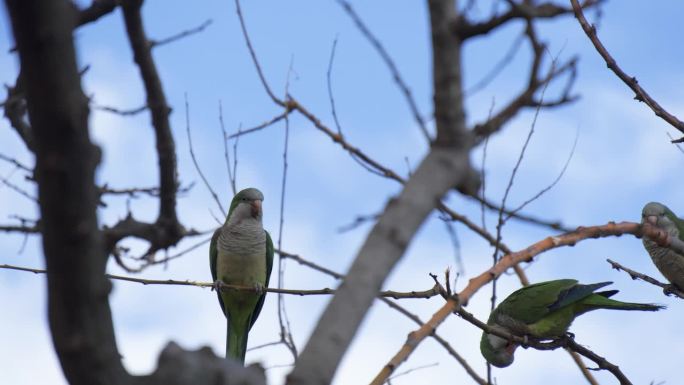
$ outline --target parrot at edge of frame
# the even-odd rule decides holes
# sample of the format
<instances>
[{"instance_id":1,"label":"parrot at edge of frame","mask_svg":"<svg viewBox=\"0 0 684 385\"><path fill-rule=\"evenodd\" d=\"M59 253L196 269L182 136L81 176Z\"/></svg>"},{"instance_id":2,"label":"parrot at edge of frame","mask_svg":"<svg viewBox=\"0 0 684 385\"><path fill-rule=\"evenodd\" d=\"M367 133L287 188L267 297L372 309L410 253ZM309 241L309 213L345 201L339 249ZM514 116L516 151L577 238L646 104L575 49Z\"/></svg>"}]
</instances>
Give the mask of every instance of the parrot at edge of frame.
<instances>
[{"instance_id":1,"label":"parrot at edge of frame","mask_svg":"<svg viewBox=\"0 0 684 385\"><path fill-rule=\"evenodd\" d=\"M642 239L643 244L655 265L666 279L680 290L684 290L684 255L678 253L666 247L659 246L657 243L645 236ZM643 207L642 212L642 223L648 223L660 229L664 230L672 237L684 240L684 221L676 216L669 208L662 204L657 202L650 202Z\"/></svg>"},{"instance_id":2,"label":"parrot at edge of frame","mask_svg":"<svg viewBox=\"0 0 684 385\"><path fill-rule=\"evenodd\" d=\"M218 288L218 281L228 284L254 287L255 291L233 290L217 290L219 303L223 312L227 319L226 358L232 358L244 365L248 334L262 310L266 294L263 289L268 287L273 264L274 248L271 237L262 224L262 204L264 197L261 191L255 188L247 188L237 193L232 200L225 222L212 236L209 252L212 277Z\"/></svg>"},{"instance_id":3,"label":"parrot at edge of frame","mask_svg":"<svg viewBox=\"0 0 684 385\"><path fill-rule=\"evenodd\" d=\"M613 282L606 282L584 285L573 279L560 279L529 285L514 292L505 299L491 312L487 324L515 335L544 339L558 338L566 334L573 320L584 312L600 309L655 311L663 309L662 305L621 302L608 298L619 292L616 290L595 292L599 289ZM514 359L514 353L519 344L483 331L480 346L481 354L492 365L501 368L511 365Z\"/></svg>"}]
</instances>

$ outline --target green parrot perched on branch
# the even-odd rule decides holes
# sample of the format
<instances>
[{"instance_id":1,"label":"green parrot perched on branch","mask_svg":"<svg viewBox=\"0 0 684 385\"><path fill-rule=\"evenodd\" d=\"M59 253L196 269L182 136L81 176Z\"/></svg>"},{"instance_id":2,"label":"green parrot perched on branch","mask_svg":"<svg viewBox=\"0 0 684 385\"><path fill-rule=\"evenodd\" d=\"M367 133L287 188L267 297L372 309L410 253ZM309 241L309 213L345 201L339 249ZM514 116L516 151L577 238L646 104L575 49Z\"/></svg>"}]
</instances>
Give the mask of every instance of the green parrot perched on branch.
<instances>
[{"instance_id":1,"label":"green parrot perched on branch","mask_svg":"<svg viewBox=\"0 0 684 385\"><path fill-rule=\"evenodd\" d=\"M665 308L659 305L621 302L608 298L619 292L615 290L598 292L595 291L613 282L606 282L584 285L573 279L561 279L538 283L524 287L512 293L491 312L487 324L512 334L522 336L529 336L540 339L548 339L560 337L566 334L568 329L575 317L592 310L603 309L656 311ZM501 337L483 332L480 345L481 354L488 362L497 367L506 367L512 364L515 350L518 345Z\"/></svg>"},{"instance_id":2,"label":"green parrot perched on branch","mask_svg":"<svg viewBox=\"0 0 684 385\"><path fill-rule=\"evenodd\" d=\"M262 290L268 286L273 264L274 249L270 234L262 228L262 207L263 195L257 188L247 188L237 193L231 202L225 223L213 234L210 245L210 268L214 282L222 281L226 284L254 287L256 291L217 290L220 306L227 320L226 358L232 358L244 364L248 334L260 313L264 303L266 293Z\"/></svg>"},{"instance_id":3,"label":"green parrot perched on branch","mask_svg":"<svg viewBox=\"0 0 684 385\"><path fill-rule=\"evenodd\" d=\"M643 236L642 242L654 263L660 272L667 278L669 282L677 286L680 290L684 290L684 255L678 253L666 247L659 246L657 243ZM665 231L672 237L684 240L684 221L676 216L671 210L661 203L651 202L644 206L642 213L642 223L648 223Z\"/></svg>"}]
</instances>

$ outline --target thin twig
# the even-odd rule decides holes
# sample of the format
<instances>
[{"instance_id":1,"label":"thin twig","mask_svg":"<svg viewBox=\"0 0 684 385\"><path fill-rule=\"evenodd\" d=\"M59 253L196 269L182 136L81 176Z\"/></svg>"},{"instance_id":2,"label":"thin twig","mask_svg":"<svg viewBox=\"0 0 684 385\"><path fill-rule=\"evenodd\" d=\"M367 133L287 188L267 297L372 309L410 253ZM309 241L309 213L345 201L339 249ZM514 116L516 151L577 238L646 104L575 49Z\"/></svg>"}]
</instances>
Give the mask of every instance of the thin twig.
<instances>
[{"instance_id":1,"label":"thin twig","mask_svg":"<svg viewBox=\"0 0 684 385\"><path fill-rule=\"evenodd\" d=\"M368 222L376 221L380 214L376 214L362 215L357 215L352 222L342 226L338 227L337 232L342 233L347 232L355 229L361 225Z\"/></svg>"},{"instance_id":2,"label":"thin twig","mask_svg":"<svg viewBox=\"0 0 684 385\"><path fill-rule=\"evenodd\" d=\"M191 129L190 131L189 105L187 96L187 92L185 95L184 93L185 101L186 132L188 140L189 150L193 164L196 170L200 176L205 186L210 193L213 199L216 203L224 217L228 214L224 209L218 196L214 189L212 188L201 169L196 158L193 147L192 140Z\"/></svg>"},{"instance_id":3,"label":"thin twig","mask_svg":"<svg viewBox=\"0 0 684 385\"><path fill-rule=\"evenodd\" d=\"M336 126L338 135L342 136L342 131L341 126L338 119L335 102L332 89L332 82L331 77L334 59L337 43L337 36L333 42L326 76L327 80L327 85L328 93L333 119Z\"/></svg>"},{"instance_id":4,"label":"thin twig","mask_svg":"<svg viewBox=\"0 0 684 385\"><path fill-rule=\"evenodd\" d=\"M155 48L163 45L171 43L194 34L200 33L205 29L212 24L213 20L211 19L206 19L203 23L196 27L182 31L176 34L166 38L158 40L150 40L149 44L151 48Z\"/></svg>"},{"instance_id":5,"label":"thin twig","mask_svg":"<svg viewBox=\"0 0 684 385\"><path fill-rule=\"evenodd\" d=\"M569 164L572 159L575 152L576 147L579 136L579 130L577 130L573 144L570 152L560 172L553 182L541 190L535 195L524 202L519 206L507 214L506 221L517 214L521 210L527 205L540 197L554 187L560 180L563 176L566 171Z\"/></svg>"},{"instance_id":6,"label":"thin twig","mask_svg":"<svg viewBox=\"0 0 684 385\"><path fill-rule=\"evenodd\" d=\"M352 19L362 33L368 40L380 56L387 66L392 75L394 81L404 96L408 104L413 117L429 144L432 140L425 122L412 95L411 91L401 76L397 67L390 55L378 39L372 33L352 7L350 3L345 0L338 0L338 2Z\"/></svg>"},{"instance_id":7,"label":"thin twig","mask_svg":"<svg viewBox=\"0 0 684 385\"><path fill-rule=\"evenodd\" d=\"M261 81L262 85L273 102L283 107L286 107L285 103L278 98L273 92L270 87L264 75L261 67L258 60L247 31L239 0L235 0L236 10L240 23L241 29L251 57L254 65L257 71L257 73Z\"/></svg>"},{"instance_id":8,"label":"thin twig","mask_svg":"<svg viewBox=\"0 0 684 385\"><path fill-rule=\"evenodd\" d=\"M672 294L684 300L684 292L678 289L675 285L671 284L667 284L660 281L645 274L635 271L624 266L610 259L607 259L607 262L611 264L612 268L619 271L621 270L625 272L634 280L638 279L650 283L663 289L664 294L668 295L668 296Z\"/></svg>"},{"instance_id":9,"label":"thin twig","mask_svg":"<svg viewBox=\"0 0 684 385\"><path fill-rule=\"evenodd\" d=\"M437 362L429 364L428 364L415 367L396 374L388 378L387 377L386 383L387 383L393 379L409 374L416 371L433 367L437 366L440 364Z\"/></svg>"},{"instance_id":10,"label":"thin twig","mask_svg":"<svg viewBox=\"0 0 684 385\"><path fill-rule=\"evenodd\" d=\"M288 164L289 130L290 130L288 114L285 114L285 130L283 152L282 156L283 160L283 165L280 202L278 240L278 249L282 250L282 239L284 224L284 212L286 192L286 188ZM283 294L278 294L278 315L281 339L292 355L296 362L298 355L297 349L292 336L289 320L287 316ZM284 287L285 260L282 258L278 258L278 288ZM293 63L291 60L286 79L285 91L286 99L288 94L290 77Z\"/></svg>"},{"instance_id":11,"label":"thin twig","mask_svg":"<svg viewBox=\"0 0 684 385\"><path fill-rule=\"evenodd\" d=\"M8 177L0 176L0 182L9 188L13 190L19 194L32 201L35 203L38 203L38 199L20 187L16 185L9 181L9 179L14 172L15 171L19 169L20 168L15 168L10 174Z\"/></svg>"},{"instance_id":12,"label":"thin twig","mask_svg":"<svg viewBox=\"0 0 684 385\"><path fill-rule=\"evenodd\" d=\"M502 72L505 67L511 63L514 56L519 50L521 44L526 34L521 34L516 39L502 58L482 79L463 92L468 97L472 96L483 89L497 77Z\"/></svg>"},{"instance_id":13,"label":"thin twig","mask_svg":"<svg viewBox=\"0 0 684 385\"><path fill-rule=\"evenodd\" d=\"M335 293L335 289L326 288L309 290L305 289L264 288L257 288L253 286L231 285L220 282L205 282L189 280L159 279L148 279L110 274L105 274L106 277L110 279L136 283L144 285L165 285L190 286L204 288L218 288L223 291L265 292L300 296L321 295L331 295ZM427 299L439 295L438 290L434 287L428 290L420 291L400 292L391 290L381 291L377 296L395 299ZM48 270L4 264L0 264L0 269L6 269L30 272L37 274L45 274Z\"/></svg>"},{"instance_id":14,"label":"thin twig","mask_svg":"<svg viewBox=\"0 0 684 385\"><path fill-rule=\"evenodd\" d=\"M230 157L228 147L228 137L227 132L225 128L223 117L223 112L222 103L219 99L219 120L220 126L223 136L224 157L229 178L229 183L233 193L233 195L237 194L236 187L236 183L231 167Z\"/></svg>"},{"instance_id":15,"label":"thin twig","mask_svg":"<svg viewBox=\"0 0 684 385\"><path fill-rule=\"evenodd\" d=\"M250 134L257 131L261 130L277 123L286 118L293 111L287 108L286 108L284 112L275 116L275 117L256 126L243 130L241 130L234 134L229 135L226 139L231 139L236 138L243 135Z\"/></svg>"},{"instance_id":16,"label":"thin twig","mask_svg":"<svg viewBox=\"0 0 684 385\"><path fill-rule=\"evenodd\" d=\"M486 159L489 141L489 135L485 139L483 149L481 161L481 173L480 177L481 181L481 195L482 201L480 206L481 210L481 223L482 229L487 230L485 216L485 207L484 202L486 195ZM492 98L492 100L488 114L487 120L490 120L492 115L495 104L495 98Z\"/></svg>"},{"instance_id":17,"label":"thin twig","mask_svg":"<svg viewBox=\"0 0 684 385\"><path fill-rule=\"evenodd\" d=\"M485 385L488 383L482 378L481 378L465 359L443 338L436 333L429 335L436 341L461 365L474 381L481 385ZM397 311L413 321L415 323L422 326L424 323L420 318L395 302L384 297L379 299L393 309Z\"/></svg>"},{"instance_id":18,"label":"thin twig","mask_svg":"<svg viewBox=\"0 0 684 385\"><path fill-rule=\"evenodd\" d=\"M114 107L95 104L90 105L93 109L107 112L122 116L134 116L146 110L147 110L148 106L146 104L136 108L126 109L122 109Z\"/></svg>"},{"instance_id":19,"label":"thin twig","mask_svg":"<svg viewBox=\"0 0 684 385\"><path fill-rule=\"evenodd\" d=\"M9 163L14 165L16 167L30 174L33 174L33 169L32 169L20 162L14 158L12 158L3 154L0 154L0 160L2 160Z\"/></svg>"}]
</instances>

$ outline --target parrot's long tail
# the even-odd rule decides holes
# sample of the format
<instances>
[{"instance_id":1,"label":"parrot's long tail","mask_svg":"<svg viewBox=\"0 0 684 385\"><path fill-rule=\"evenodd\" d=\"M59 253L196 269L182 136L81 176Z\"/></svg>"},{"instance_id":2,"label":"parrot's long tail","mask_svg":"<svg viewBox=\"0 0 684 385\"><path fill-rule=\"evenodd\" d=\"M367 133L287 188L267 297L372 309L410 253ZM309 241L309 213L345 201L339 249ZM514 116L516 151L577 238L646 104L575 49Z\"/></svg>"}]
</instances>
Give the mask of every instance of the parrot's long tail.
<instances>
[{"instance_id":1,"label":"parrot's long tail","mask_svg":"<svg viewBox=\"0 0 684 385\"><path fill-rule=\"evenodd\" d=\"M242 325L231 324L228 320L227 325L226 358L231 358L239 362L244 365L246 351L248 338L249 325L248 321Z\"/></svg>"},{"instance_id":2,"label":"parrot's long tail","mask_svg":"<svg viewBox=\"0 0 684 385\"><path fill-rule=\"evenodd\" d=\"M617 289L612 291L600 292L596 292L585 300L584 304L596 309L601 308L607 309L626 310L651 311L658 311L666 308L665 305L623 302L607 298L617 293Z\"/></svg>"}]
</instances>

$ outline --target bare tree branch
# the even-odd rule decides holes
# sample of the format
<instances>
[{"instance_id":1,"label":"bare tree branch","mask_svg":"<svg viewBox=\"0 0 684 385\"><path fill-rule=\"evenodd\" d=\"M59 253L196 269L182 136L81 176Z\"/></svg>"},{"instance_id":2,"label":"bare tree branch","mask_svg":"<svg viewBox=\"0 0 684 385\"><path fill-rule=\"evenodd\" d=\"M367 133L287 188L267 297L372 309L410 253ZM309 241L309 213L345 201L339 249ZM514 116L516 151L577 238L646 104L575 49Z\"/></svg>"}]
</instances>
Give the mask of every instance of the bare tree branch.
<instances>
[{"instance_id":1,"label":"bare tree branch","mask_svg":"<svg viewBox=\"0 0 684 385\"><path fill-rule=\"evenodd\" d=\"M231 165L230 157L228 147L228 137L223 118L223 110L221 101L219 101L219 122L223 137L224 157L228 174L229 179L229 183L233 193L233 195L237 194L236 187L236 181ZM236 140L234 157L235 155L235 165L237 165L237 138Z\"/></svg>"},{"instance_id":2,"label":"bare tree branch","mask_svg":"<svg viewBox=\"0 0 684 385\"><path fill-rule=\"evenodd\" d=\"M29 117L35 134L36 178L38 185L42 240L47 269L48 317L53 343L67 380L71 385L90 384L123 384L128 377L117 350L108 298L111 287L104 274L107 259L104 251L102 235L98 229L96 213L98 198L94 182L95 169L100 159L99 149L90 142L88 131L88 110L87 99L81 89L72 35L77 20L71 2L50 0L26 2L19 0L6 0L19 55Z\"/></svg>"},{"instance_id":3,"label":"bare tree branch","mask_svg":"<svg viewBox=\"0 0 684 385\"><path fill-rule=\"evenodd\" d=\"M193 164L196 170L200 176L205 186L210 193L213 199L219 208L224 217L227 215L227 211L223 207L219 198L217 194L208 181L201 169L196 158L193 147L192 140L191 129L190 131L189 104L187 98L187 94L185 94L185 102L186 124L186 131L188 140L188 144L189 150Z\"/></svg>"},{"instance_id":4,"label":"bare tree branch","mask_svg":"<svg viewBox=\"0 0 684 385\"><path fill-rule=\"evenodd\" d=\"M454 21L452 27L455 34L463 40L478 36L487 34L492 31L513 20L520 19L528 20L535 19L546 19L553 18L571 13L573 9L560 6L551 2L537 3L526 1L518 3L511 0L505 2L511 7L505 12L495 16L483 22L474 23L466 19L463 15L458 19ZM600 4L603 0L585 0L581 7L588 8Z\"/></svg>"},{"instance_id":5,"label":"bare tree branch","mask_svg":"<svg viewBox=\"0 0 684 385\"><path fill-rule=\"evenodd\" d=\"M584 15L582 9L577 0L570 0L576 17L580 25L598 52L606 63L609 69L631 89L636 93L635 99L646 104L656 115L684 134L684 122L683 122L660 106L658 102L649 95L638 83L636 78L628 75L622 70L599 39L595 28L589 24ZM672 142L683 142L684 138Z\"/></svg>"},{"instance_id":6,"label":"bare tree branch","mask_svg":"<svg viewBox=\"0 0 684 385\"><path fill-rule=\"evenodd\" d=\"M118 0L93 0L89 7L79 10L77 20L78 25L84 25L96 21L100 18L110 13L115 9L119 2Z\"/></svg>"},{"instance_id":7,"label":"bare tree branch","mask_svg":"<svg viewBox=\"0 0 684 385\"><path fill-rule=\"evenodd\" d=\"M114 107L94 104L92 106L93 109L107 112L122 116L134 116L145 111L148 107L147 105L143 105L139 107L128 109L122 109Z\"/></svg>"},{"instance_id":8,"label":"bare tree branch","mask_svg":"<svg viewBox=\"0 0 684 385\"><path fill-rule=\"evenodd\" d=\"M574 74L576 70L577 58L572 58L566 62L559 65L554 65L545 75L541 74L541 65L546 49L546 45L538 40L532 20L528 20L525 33L532 49L532 62L527 85L512 101L496 114L488 118L486 122L475 125L473 129L478 144L482 142L485 137L496 132L518 114L523 108L530 107L534 108L545 107L553 107L570 103L576 100L577 96L569 94L574 81ZM568 83L560 96L550 102L543 102L535 100L536 93L551 82L565 74L569 74Z\"/></svg>"},{"instance_id":9,"label":"bare tree branch","mask_svg":"<svg viewBox=\"0 0 684 385\"><path fill-rule=\"evenodd\" d=\"M640 279L641 280L650 283L663 289L664 294L669 295L674 295L684 300L684 292L678 289L675 285L671 284L666 284L659 281L658 280L647 275L628 268L610 259L607 259L613 269L620 271L621 270L628 274L634 280Z\"/></svg>"},{"instance_id":10,"label":"bare tree branch","mask_svg":"<svg viewBox=\"0 0 684 385\"><path fill-rule=\"evenodd\" d=\"M216 282L204 282L189 280L157 279L149 279L109 274L103 274L108 279L139 283L143 285L165 285L188 286L216 289L223 291L267 292L272 293L301 296L320 295L331 295L335 293L334 289L327 288L319 289L286 289L278 287L274 288L257 288L253 286L247 286L226 284L220 281ZM389 290L381 291L377 296L382 298L403 299L428 299L433 297L439 295L438 286L432 288L427 290L419 291L402 292ZM5 269L29 272L36 274L45 274L48 270L18 266L6 264L0 264L0 269Z\"/></svg>"},{"instance_id":11,"label":"bare tree branch","mask_svg":"<svg viewBox=\"0 0 684 385\"><path fill-rule=\"evenodd\" d=\"M150 48L155 48L167 44L171 43L189 36L195 34L199 33L205 30L209 26L213 23L213 19L207 19L200 25L196 27L179 32L179 33L163 39L157 40L149 40Z\"/></svg>"},{"instance_id":12,"label":"bare tree branch","mask_svg":"<svg viewBox=\"0 0 684 385\"><path fill-rule=\"evenodd\" d=\"M481 385L486 385L487 381L480 377L475 371L461 355L455 351L453 347L444 339L436 333L429 335L434 339L462 366L475 382ZM424 325L423 321L415 315L409 312L398 304L386 298L380 298L380 300L389 306L407 317L419 325Z\"/></svg>"},{"instance_id":13,"label":"bare tree branch","mask_svg":"<svg viewBox=\"0 0 684 385\"><path fill-rule=\"evenodd\" d=\"M409 108L417 124L429 144L432 140L425 121L425 120L420 112L409 88L401 76L395 63L378 38L373 34L353 8L349 2L345 0L336 0L342 6L345 11L352 19L360 31L378 53L387 66L392 76L395 83L401 91L409 106Z\"/></svg>"}]
</instances>

